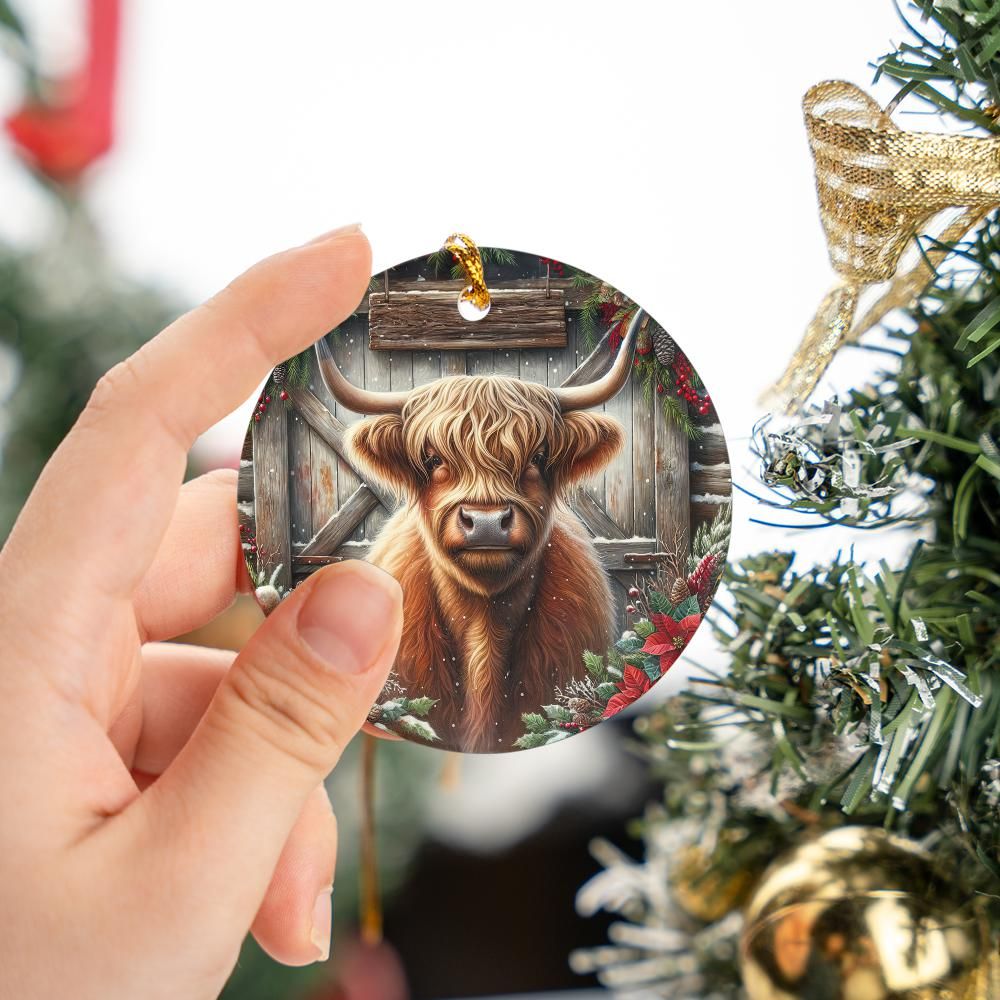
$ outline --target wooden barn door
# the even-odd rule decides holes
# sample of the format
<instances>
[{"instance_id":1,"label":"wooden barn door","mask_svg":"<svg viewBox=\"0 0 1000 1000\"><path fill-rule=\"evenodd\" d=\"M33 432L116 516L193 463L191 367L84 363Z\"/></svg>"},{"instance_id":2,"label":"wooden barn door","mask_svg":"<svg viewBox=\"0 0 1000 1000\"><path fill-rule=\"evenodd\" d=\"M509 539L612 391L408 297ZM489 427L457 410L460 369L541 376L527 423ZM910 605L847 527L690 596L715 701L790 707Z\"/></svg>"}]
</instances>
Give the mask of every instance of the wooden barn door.
<instances>
[{"instance_id":1,"label":"wooden barn door","mask_svg":"<svg viewBox=\"0 0 1000 1000\"><path fill-rule=\"evenodd\" d=\"M309 388L291 389L288 408L272 407L253 428L253 454L246 457L241 499L254 509L261 575L269 578L278 569L277 582L286 588L328 561L363 557L394 508L393 500L375 484L363 482L343 454L344 429L359 418L331 397L315 368ZM678 550L686 555L690 530L690 489L688 443L684 433L665 421L657 399L646 399L632 379L603 409L619 420L625 430L626 446L602 474L584 485L572 499L572 507L587 528L611 576L621 627L627 627L627 589L655 575L667 551ZM505 374L554 386L583 383L603 374L612 363L606 342L588 354L573 314L568 315L566 347L457 351L367 350L367 316L353 315L330 339L335 358L348 380L373 390L403 390L452 374Z\"/></svg>"}]
</instances>

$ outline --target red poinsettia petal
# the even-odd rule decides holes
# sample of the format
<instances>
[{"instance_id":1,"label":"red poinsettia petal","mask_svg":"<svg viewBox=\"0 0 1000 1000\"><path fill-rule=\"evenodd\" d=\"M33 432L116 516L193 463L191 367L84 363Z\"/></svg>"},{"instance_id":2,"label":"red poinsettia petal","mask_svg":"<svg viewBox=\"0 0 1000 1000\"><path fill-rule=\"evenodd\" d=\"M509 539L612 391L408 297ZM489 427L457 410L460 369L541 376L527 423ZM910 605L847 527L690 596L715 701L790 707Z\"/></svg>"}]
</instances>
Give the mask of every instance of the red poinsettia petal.
<instances>
[{"instance_id":1,"label":"red poinsettia petal","mask_svg":"<svg viewBox=\"0 0 1000 1000\"><path fill-rule=\"evenodd\" d=\"M628 687L638 688L641 695L648 691L653 682L649 679L649 675L645 671L638 667L634 666L630 663L625 663L625 669L623 683Z\"/></svg>"},{"instance_id":2,"label":"red poinsettia petal","mask_svg":"<svg viewBox=\"0 0 1000 1000\"><path fill-rule=\"evenodd\" d=\"M701 623L701 615L693 614L687 616L677 623L678 629L685 639L688 640L692 637Z\"/></svg>"},{"instance_id":3,"label":"red poinsettia petal","mask_svg":"<svg viewBox=\"0 0 1000 1000\"><path fill-rule=\"evenodd\" d=\"M656 632L665 633L669 635L673 634L672 630L676 628L676 622L670 616L660 613L654 613L650 616L650 620Z\"/></svg>"},{"instance_id":4,"label":"red poinsettia petal","mask_svg":"<svg viewBox=\"0 0 1000 1000\"><path fill-rule=\"evenodd\" d=\"M674 664L683 650L672 647L669 651L660 657L660 663L661 675L665 673Z\"/></svg>"},{"instance_id":5,"label":"red poinsettia petal","mask_svg":"<svg viewBox=\"0 0 1000 1000\"><path fill-rule=\"evenodd\" d=\"M614 696L610 699L602 716L602 719L607 719L626 708L636 699L630 695L623 692Z\"/></svg>"},{"instance_id":6,"label":"red poinsettia petal","mask_svg":"<svg viewBox=\"0 0 1000 1000\"><path fill-rule=\"evenodd\" d=\"M620 711L631 704L648 691L652 683L645 671L628 663L624 669L622 682L618 684L619 692L610 699L602 717L606 719Z\"/></svg>"},{"instance_id":7,"label":"red poinsettia petal","mask_svg":"<svg viewBox=\"0 0 1000 1000\"><path fill-rule=\"evenodd\" d=\"M661 657L671 652L675 652L675 649L672 637L663 633L657 632L650 635L646 640L642 648L642 652L651 655Z\"/></svg>"}]
</instances>

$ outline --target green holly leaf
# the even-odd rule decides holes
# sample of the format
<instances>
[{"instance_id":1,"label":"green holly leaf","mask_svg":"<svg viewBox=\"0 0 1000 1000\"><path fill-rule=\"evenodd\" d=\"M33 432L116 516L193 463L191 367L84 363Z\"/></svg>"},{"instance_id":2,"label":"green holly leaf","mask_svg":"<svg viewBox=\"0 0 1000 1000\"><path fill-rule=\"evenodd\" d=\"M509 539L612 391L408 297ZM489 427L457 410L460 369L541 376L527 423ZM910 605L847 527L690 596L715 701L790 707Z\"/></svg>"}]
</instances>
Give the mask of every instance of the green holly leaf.
<instances>
[{"instance_id":1,"label":"green holly leaf","mask_svg":"<svg viewBox=\"0 0 1000 1000\"><path fill-rule=\"evenodd\" d=\"M426 696L413 699L403 699L405 709L408 713L420 716L426 715L436 703L436 700Z\"/></svg>"},{"instance_id":2,"label":"green holly leaf","mask_svg":"<svg viewBox=\"0 0 1000 1000\"><path fill-rule=\"evenodd\" d=\"M543 734L549 730L549 722L540 713L524 713L522 716L522 722L529 733Z\"/></svg>"},{"instance_id":3,"label":"green holly leaf","mask_svg":"<svg viewBox=\"0 0 1000 1000\"><path fill-rule=\"evenodd\" d=\"M440 740L432 726L424 720L411 715L405 715L398 720L398 727L403 733L428 741L433 741Z\"/></svg>"},{"instance_id":4,"label":"green holly leaf","mask_svg":"<svg viewBox=\"0 0 1000 1000\"><path fill-rule=\"evenodd\" d=\"M522 736L515 741L513 747L520 749L531 749L543 746L548 742L547 734L541 733L536 733L532 732Z\"/></svg>"},{"instance_id":5,"label":"green holly leaf","mask_svg":"<svg viewBox=\"0 0 1000 1000\"><path fill-rule=\"evenodd\" d=\"M633 628L634 630L640 638L645 639L655 631L654 627L650 621L645 618L634 623Z\"/></svg>"},{"instance_id":6,"label":"green holly leaf","mask_svg":"<svg viewBox=\"0 0 1000 1000\"><path fill-rule=\"evenodd\" d=\"M662 674L659 658L648 654L645 658L645 662L640 665L651 681L655 682L659 680Z\"/></svg>"},{"instance_id":7,"label":"green holly leaf","mask_svg":"<svg viewBox=\"0 0 1000 1000\"><path fill-rule=\"evenodd\" d=\"M404 702L395 700L391 700L384 703L380 706L382 711L380 721L385 722L395 722L399 720L408 713Z\"/></svg>"},{"instance_id":8,"label":"green holly leaf","mask_svg":"<svg viewBox=\"0 0 1000 1000\"><path fill-rule=\"evenodd\" d=\"M696 596L691 595L679 604L670 612L670 616L677 622L690 615L700 615L700 607Z\"/></svg>"},{"instance_id":9,"label":"green holly leaf","mask_svg":"<svg viewBox=\"0 0 1000 1000\"><path fill-rule=\"evenodd\" d=\"M647 596L648 602L651 610L656 613L665 614L670 614L672 610L672 605L668 598L660 592L653 590L649 590Z\"/></svg>"},{"instance_id":10,"label":"green holly leaf","mask_svg":"<svg viewBox=\"0 0 1000 1000\"><path fill-rule=\"evenodd\" d=\"M583 654L583 660L586 668L591 675L598 679L604 678L605 674L604 662L603 657L589 650L585 650Z\"/></svg>"},{"instance_id":11,"label":"green holly leaf","mask_svg":"<svg viewBox=\"0 0 1000 1000\"><path fill-rule=\"evenodd\" d=\"M644 644L644 640L635 635L635 637L623 638L616 643L616 647L621 653L626 654L633 653L641 650Z\"/></svg>"},{"instance_id":12,"label":"green holly leaf","mask_svg":"<svg viewBox=\"0 0 1000 1000\"><path fill-rule=\"evenodd\" d=\"M554 704L543 706L543 710L550 720L561 722L571 722L573 717L569 709L559 705Z\"/></svg>"},{"instance_id":13,"label":"green holly leaf","mask_svg":"<svg viewBox=\"0 0 1000 1000\"><path fill-rule=\"evenodd\" d=\"M605 682L596 687L595 692L602 702L606 703L618 692L618 688L616 684L611 682Z\"/></svg>"}]
</instances>

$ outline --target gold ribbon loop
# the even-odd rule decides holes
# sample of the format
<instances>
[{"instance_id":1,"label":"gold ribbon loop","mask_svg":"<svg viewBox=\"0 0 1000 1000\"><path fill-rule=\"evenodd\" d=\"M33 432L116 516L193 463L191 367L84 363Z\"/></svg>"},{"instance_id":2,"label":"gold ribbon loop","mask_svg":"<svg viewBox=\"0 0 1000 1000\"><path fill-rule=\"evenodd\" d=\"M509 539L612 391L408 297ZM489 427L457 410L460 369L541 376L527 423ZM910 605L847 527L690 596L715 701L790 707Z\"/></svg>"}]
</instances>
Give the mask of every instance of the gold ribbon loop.
<instances>
[{"instance_id":1,"label":"gold ribbon loop","mask_svg":"<svg viewBox=\"0 0 1000 1000\"><path fill-rule=\"evenodd\" d=\"M900 130L870 96L853 84L831 80L809 89L802 104L815 167L820 213L832 265L843 281L823 300L791 362L772 390L778 404L789 412L803 405L843 343L854 342L892 309L908 304L924 287L934 265L948 252L937 247L919 256L913 266L898 274L900 259L906 246L947 209L962 209L935 234L939 243L955 243L1000 203L1000 138L944 135ZM858 320L854 317L859 297L866 286L884 282L891 283Z\"/></svg>"},{"instance_id":2,"label":"gold ribbon loop","mask_svg":"<svg viewBox=\"0 0 1000 1000\"><path fill-rule=\"evenodd\" d=\"M460 311L469 319L483 318L489 310L491 303L490 295L486 285L484 269L479 249L469 236L454 232L445 241L444 248L453 254L463 269L469 284L459 295ZM474 308L467 316L462 307L462 303L468 303Z\"/></svg>"}]
</instances>

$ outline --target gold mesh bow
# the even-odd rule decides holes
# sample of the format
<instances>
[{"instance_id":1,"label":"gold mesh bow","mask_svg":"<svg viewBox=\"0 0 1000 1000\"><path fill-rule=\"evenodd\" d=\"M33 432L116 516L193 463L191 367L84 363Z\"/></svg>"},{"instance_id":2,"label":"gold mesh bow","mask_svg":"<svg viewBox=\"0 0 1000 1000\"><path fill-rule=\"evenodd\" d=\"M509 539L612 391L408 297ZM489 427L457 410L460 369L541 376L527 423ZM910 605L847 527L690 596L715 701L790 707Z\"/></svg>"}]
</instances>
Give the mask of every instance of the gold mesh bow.
<instances>
[{"instance_id":1,"label":"gold mesh bow","mask_svg":"<svg viewBox=\"0 0 1000 1000\"><path fill-rule=\"evenodd\" d=\"M802 406L843 343L854 342L892 309L906 305L925 287L933 265L947 253L937 247L918 257L910 269L897 274L901 256L909 241L947 209L961 209L936 234L941 244L958 241L1000 203L1000 139L901 131L871 97L851 83L834 81L818 84L806 93L803 104L808 136L815 163L817 191L831 261L841 280L821 303L786 371L774 386L773 395L788 412ZM855 315L859 296L866 286L889 281L889 285L859 319Z\"/></svg>"}]
</instances>

